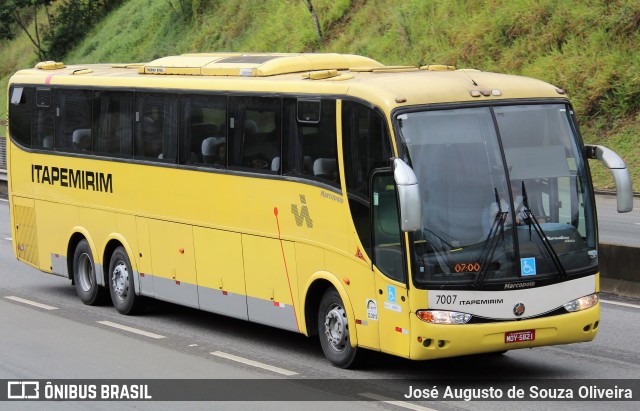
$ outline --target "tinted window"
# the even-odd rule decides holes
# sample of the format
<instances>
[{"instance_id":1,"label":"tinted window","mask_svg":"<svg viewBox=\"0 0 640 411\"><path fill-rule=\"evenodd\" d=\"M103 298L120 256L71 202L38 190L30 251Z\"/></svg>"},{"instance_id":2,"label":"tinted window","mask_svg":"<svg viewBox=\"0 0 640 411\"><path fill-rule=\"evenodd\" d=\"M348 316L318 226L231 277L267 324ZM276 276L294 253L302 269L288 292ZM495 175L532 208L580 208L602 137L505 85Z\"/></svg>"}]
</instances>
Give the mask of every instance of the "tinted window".
<instances>
[{"instance_id":1,"label":"tinted window","mask_svg":"<svg viewBox=\"0 0 640 411\"><path fill-rule=\"evenodd\" d=\"M404 272L402 244L402 236L399 225L399 215L397 205L397 198L393 175L389 172L380 173L376 172L373 178L373 210L374 252L374 262L381 272L390 278L402 282L404 281Z\"/></svg>"},{"instance_id":2,"label":"tinted window","mask_svg":"<svg viewBox=\"0 0 640 411\"><path fill-rule=\"evenodd\" d=\"M11 103L9 107L9 120L10 134L13 139L20 144L27 147L31 146L31 111L34 104L34 91L32 87L20 87L14 86L11 90Z\"/></svg>"},{"instance_id":3,"label":"tinted window","mask_svg":"<svg viewBox=\"0 0 640 411\"><path fill-rule=\"evenodd\" d=\"M134 156L143 158L168 161L175 161L177 149L177 97L171 94L151 93L137 93L136 98Z\"/></svg>"},{"instance_id":4,"label":"tinted window","mask_svg":"<svg viewBox=\"0 0 640 411\"><path fill-rule=\"evenodd\" d=\"M132 123L133 106L133 93L129 92L97 91L94 94L94 122L93 126L94 142L94 152L106 155L124 157L130 157L132 150L133 122Z\"/></svg>"},{"instance_id":5,"label":"tinted window","mask_svg":"<svg viewBox=\"0 0 640 411\"><path fill-rule=\"evenodd\" d=\"M235 108L229 119L229 131L232 138L230 142L229 165L234 167L269 173L279 173L281 138L280 114L281 110L281 100L277 98L248 98L231 98Z\"/></svg>"},{"instance_id":6,"label":"tinted window","mask_svg":"<svg viewBox=\"0 0 640 411\"><path fill-rule=\"evenodd\" d=\"M86 151L90 152L92 148L91 129L91 91L58 89L56 93L56 101L55 110L56 122L54 147L58 150L67 151Z\"/></svg>"},{"instance_id":7,"label":"tinted window","mask_svg":"<svg viewBox=\"0 0 640 411\"><path fill-rule=\"evenodd\" d=\"M32 146L35 147L49 149L53 149L54 131L54 114L53 105L51 104L52 90L50 89L42 89L38 88L35 93L36 95L36 107L31 119L32 129Z\"/></svg>"},{"instance_id":8,"label":"tinted window","mask_svg":"<svg viewBox=\"0 0 640 411\"><path fill-rule=\"evenodd\" d=\"M346 183L349 192L362 195L363 198L368 198L369 188L369 179L371 171L378 167L385 167L390 165L391 149L385 120L382 116L372 109L355 102L344 101L343 106L343 145Z\"/></svg>"},{"instance_id":9,"label":"tinted window","mask_svg":"<svg viewBox=\"0 0 640 411\"><path fill-rule=\"evenodd\" d=\"M339 187L339 171L337 157L337 149L335 100L317 100L314 104L309 100L304 100L304 105L295 99L286 99L284 108L285 118L284 126L286 138L285 148L286 152L286 160L284 166L284 173L290 175L297 175L320 180ZM300 118L317 116L318 121L312 123ZM308 114L309 108L315 108L313 114ZM304 113L299 112L306 109Z\"/></svg>"},{"instance_id":10,"label":"tinted window","mask_svg":"<svg viewBox=\"0 0 640 411\"><path fill-rule=\"evenodd\" d=\"M386 167L390 165L391 149L386 124L383 117L372 109L355 102L344 101L342 117L343 149L346 182L350 209L353 221L361 242L367 252L371 252L370 202L369 197L369 179L372 171L379 167Z\"/></svg>"},{"instance_id":11,"label":"tinted window","mask_svg":"<svg viewBox=\"0 0 640 411\"><path fill-rule=\"evenodd\" d=\"M226 97L222 96L189 95L181 97L181 152L180 156L181 162L186 164L201 163L222 166L226 166Z\"/></svg>"}]
</instances>

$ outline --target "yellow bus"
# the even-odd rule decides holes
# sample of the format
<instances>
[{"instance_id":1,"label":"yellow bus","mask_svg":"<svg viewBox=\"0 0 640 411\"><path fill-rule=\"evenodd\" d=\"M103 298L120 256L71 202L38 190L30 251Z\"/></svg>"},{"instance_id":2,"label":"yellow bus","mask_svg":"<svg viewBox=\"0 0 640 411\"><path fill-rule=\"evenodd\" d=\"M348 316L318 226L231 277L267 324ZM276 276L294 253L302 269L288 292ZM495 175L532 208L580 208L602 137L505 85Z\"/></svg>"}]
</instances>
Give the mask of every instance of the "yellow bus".
<instances>
[{"instance_id":1,"label":"yellow bus","mask_svg":"<svg viewBox=\"0 0 640 411\"><path fill-rule=\"evenodd\" d=\"M39 270L71 279L83 303L93 305L110 300L121 314L133 314L143 306L144 298L154 298L318 337L326 357L336 366L349 368L362 348L418 360L422 360L593 340L599 325L597 229L593 193L587 158L601 159L612 171L618 188L619 212L631 210L631 180L622 159L602 146L583 146L573 110L563 90L535 79L441 66L387 66L366 57L339 54L213 53L164 57L148 63L76 65L48 62L17 72L9 81L8 161L14 255Z\"/></svg>"}]
</instances>

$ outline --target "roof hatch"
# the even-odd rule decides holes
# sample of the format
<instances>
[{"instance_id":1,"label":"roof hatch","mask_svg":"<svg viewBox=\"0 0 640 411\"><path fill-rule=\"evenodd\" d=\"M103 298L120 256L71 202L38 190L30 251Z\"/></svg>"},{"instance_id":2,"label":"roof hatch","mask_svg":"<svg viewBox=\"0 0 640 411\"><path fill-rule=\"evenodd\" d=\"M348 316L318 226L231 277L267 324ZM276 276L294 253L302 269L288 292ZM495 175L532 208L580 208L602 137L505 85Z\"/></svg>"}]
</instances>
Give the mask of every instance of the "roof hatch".
<instances>
[{"instance_id":1,"label":"roof hatch","mask_svg":"<svg viewBox=\"0 0 640 411\"><path fill-rule=\"evenodd\" d=\"M327 70L342 70L357 69L363 67L384 67L384 65L370 58L354 55L330 53L313 54L309 53L211 53L207 54L189 54L161 58L153 61L139 68L139 74L168 74L224 76L239 76L260 77L294 73Z\"/></svg>"}]
</instances>

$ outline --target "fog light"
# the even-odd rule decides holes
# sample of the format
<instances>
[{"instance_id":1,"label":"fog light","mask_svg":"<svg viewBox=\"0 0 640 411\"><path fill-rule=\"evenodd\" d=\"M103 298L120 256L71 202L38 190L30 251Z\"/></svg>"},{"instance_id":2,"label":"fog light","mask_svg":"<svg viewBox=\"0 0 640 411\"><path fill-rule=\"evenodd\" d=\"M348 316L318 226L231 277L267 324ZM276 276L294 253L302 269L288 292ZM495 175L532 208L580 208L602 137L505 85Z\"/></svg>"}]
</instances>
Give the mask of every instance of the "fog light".
<instances>
[{"instance_id":1,"label":"fog light","mask_svg":"<svg viewBox=\"0 0 640 411\"><path fill-rule=\"evenodd\" d=\"M415 313L419 319L425 322L436 324L465 324L473 317L469 314L457 312L450 311L430 310L420 310Z\"/></svg>"},{"instance_id":2,"label":"fog light","mask_svg":"<svg viewBox=\"0 0 640 411\"><path fill-rule=\"evenodd\" d=\"M598 295L599 294L595 293L590 295L579 298L563 305L565 309L570 312L575 312L587 309L597 305L599 300Z\"/></svg>"}]
</instances>

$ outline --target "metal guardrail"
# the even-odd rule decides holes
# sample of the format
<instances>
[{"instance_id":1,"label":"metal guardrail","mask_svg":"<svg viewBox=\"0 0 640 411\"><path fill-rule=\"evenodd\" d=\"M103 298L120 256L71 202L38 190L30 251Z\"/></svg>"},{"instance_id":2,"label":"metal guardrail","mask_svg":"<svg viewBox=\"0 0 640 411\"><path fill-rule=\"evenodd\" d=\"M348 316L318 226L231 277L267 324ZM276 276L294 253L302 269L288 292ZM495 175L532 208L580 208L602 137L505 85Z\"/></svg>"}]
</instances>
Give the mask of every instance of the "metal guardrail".
<instances>
[{"instance_id":1,"label":"metal guardrail","mask_svg":"<svg viewBox=\"0 0 640 411\"><path fill-rule=\"evenodd\" d=\"M0 136L0 180L5 181L7 180L7 161L6 142L6 138L2 136Z\"/></svg>"},{"instance_id":2,"label":"metal guardrail","mask_svg":"<svg viewBox=\"0 0 640 411\"><path fill-rule=\"evenodd\" d=\"M6 139L4 136L0 136L0 170L5 170L6 172L7 166L6 145Z\"/></svg>"}]
</instances>

